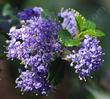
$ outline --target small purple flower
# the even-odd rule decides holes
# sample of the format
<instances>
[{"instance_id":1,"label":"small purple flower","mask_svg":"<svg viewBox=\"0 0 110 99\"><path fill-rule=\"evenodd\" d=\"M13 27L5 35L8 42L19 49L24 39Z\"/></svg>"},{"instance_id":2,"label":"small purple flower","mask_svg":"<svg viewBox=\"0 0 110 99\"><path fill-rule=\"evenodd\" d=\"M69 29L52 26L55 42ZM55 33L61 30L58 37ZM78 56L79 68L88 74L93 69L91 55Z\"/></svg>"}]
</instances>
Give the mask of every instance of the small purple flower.
<instances>
[{"instance_id":1,"label":"small purple flower","mask_svg":"<svg viewBox=\"0 0 110 99\"><path fill-rule=\"evenodd\" d=\"M82 44L79 49L79 50L71 52L73 53L67 56L68 59L71 59L72 62L71 65L71 66L75 65L73 63L75 63L76 64L74 68L75 68L75 72L79 74L79 78L82 79L86 79L84 78L91 75L91 71L92 72L98 69L100 66L102 62L101 58L102 54L102 49L100 45L99 47L99 41L96 39L92 39L92 37L91 37L87 35L86 35L84 40Z\"/></svg>"},{"instance_id":2,"label":"small purple flower","mask_svg":"<svg viewBox=\"0 0 110 99\"><path fill-rule=\"evenodd\" d=\"M58 15L59 17L63 18L62 27L64 29L68 30L68 33L69 31L72 36L76 36L75 35L77 31L76 22L74 12L73 13L72 9L67 9L65 10L61 10L60 14L59 12Z\"/></svg>"}]
</instances>

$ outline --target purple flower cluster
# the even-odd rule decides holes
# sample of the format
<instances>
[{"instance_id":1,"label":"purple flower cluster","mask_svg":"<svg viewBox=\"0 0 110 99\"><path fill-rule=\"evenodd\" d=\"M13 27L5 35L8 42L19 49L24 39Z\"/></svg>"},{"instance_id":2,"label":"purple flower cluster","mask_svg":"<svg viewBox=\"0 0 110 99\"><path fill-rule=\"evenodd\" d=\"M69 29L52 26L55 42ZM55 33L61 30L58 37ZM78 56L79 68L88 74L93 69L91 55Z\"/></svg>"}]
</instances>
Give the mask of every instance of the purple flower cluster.
<instances>
[{"instance_id":1,"label":"purple flower cluster","mask_svg":"<svg viewBox=\"0 0 110 99\"><path fill-rule=\"evenodd\" d=\"M91 71L92 72L99 68L101 64L102 60L101 59L102 53L102 49L100 45L99 47L99 41L96 39L92 39L92 37L91 37L87 35L86 35L84 40L82 44L79 49L80 50L75 51L77 52L73 51L72 54L68 55L67 57L69 60L70 58L72 62L71 65L71 66L75 65L72 63L76 63L75 67L73 68L75 68L75 72L79 74L79 78L82 79L86 79L84 78L91 75Z\"/></svg>"},{"instance_id":2,"label":"purple flower cluster","mask_svg":"<svg viewBox=\"0 0 110 99\"><path fill-rule=\"evenodd\" d=\"M32 92L34 89L34 93L41 94L42 94L42 95L47 93L47 92L51 87L51 85L49 85L48 81L47 83L47 76L46 76L43 78L41 78L37 73L39 72L34 72L27 70L25 72L21 72L21 74L16 80L17 85L16 88L21 88L22 93L23 92L27 91L25 92Z\"/></svg>"},{"instance_id":3,"label":"purple flower cluster","mask_svg":"<svg viewBox=\"0 0 110 99\"><path fill-rule=\"evenodd\" d=\"M17 79L16 81L17 87L21 88L22 91L30 91L37 92L41 94L46 94L46 93L50 88L50 84L49 84L47 79L48 73L48 66L50 62L54 60L55 56L57 56L59 52L60 54L61 48L61 46L59 42L58 43L57 32L60 30L61 26L56 22L51 19L48 18L48 19L42 17L41 14L42 8L35 7L32 9L26 9L20 13L19 12L19 16L22 21L21 26L20 28L14 27L11 28L9 33L8 34L10 38L11 39L7 41L8 45L7 50L7 57L12 59L16 58L22 61L20 62L25 65L25 67L26 71L22 72L21 73L21 74Z\"/></svg>"},{"instance_id":4,"label":"purple flower cluster","mask_svg":"<svg viewBox=\"0 0 110 99\"><path fill-rule=\"evenodd\" d=\"M72 9L68 9L64 10L62 9L60 13L58 13L58 17L64 20L59 22L51 19L51 17L43 17L44 12L43 14L43 9L39 7L35 7L33 8L25 9L21 12L18 13L18 17L20 21L20 25L19 26L15 26L11 28L8 34L9 38L7 41L8 46L7 47L7 57L12 60L16 58L16 59L20 60L22 65L24 65L24 70L19 72L20 74L18 78L16 80L16 88L20 88L23 93L26 92L32 92L37 94L46 95L49 91L53 89L53 87L52 83L57 79L53 77L51 82L49 80L51 75L48 75L51 71L48 66L52 66L52 62L60 56L60 58L65 59L71 61L71 66L75 68L75 72L79 75L80 80L87 78L85 77L91 76L91 73L100 67L102 61L101 57L103 53L102 54L102 49L100 45L99 46L99 41L95 38L93 38L86 34L84 40L81 39L81 43L82 42L79 46L75 51L73 50L71 54L67 55L71 50L71 48L68 48L65 44L65 46L60 44L60 41L65 42L66 37L62 35L60 37L58 32L62 30L66 30L66 32L69 32L72 37L71 39L74 39L77 31L77 23L75 17L76 16L73 10ZM55 75L56 76L57 75L58 76L56 71L59 71L59 68L56 68ZM72 42L72 40L71 40L67 42Z\"/></svg>"},{"instance_id":5,"label":"purple flower cluster","mask_svg":"<svg viewBox=\"0 0 110 99\"><path fill-rule=\"evenodd\" d=\"M66 31L71 32L69 33L73 36L75 36L75 35L77 31L76 26L76 22L74 13L72 9L68 9L64 10L62 9L60 13L58 13L58 16L62 18L63 18L62 27L62 28L68 30Z\"/></svg>"}]
</instances>

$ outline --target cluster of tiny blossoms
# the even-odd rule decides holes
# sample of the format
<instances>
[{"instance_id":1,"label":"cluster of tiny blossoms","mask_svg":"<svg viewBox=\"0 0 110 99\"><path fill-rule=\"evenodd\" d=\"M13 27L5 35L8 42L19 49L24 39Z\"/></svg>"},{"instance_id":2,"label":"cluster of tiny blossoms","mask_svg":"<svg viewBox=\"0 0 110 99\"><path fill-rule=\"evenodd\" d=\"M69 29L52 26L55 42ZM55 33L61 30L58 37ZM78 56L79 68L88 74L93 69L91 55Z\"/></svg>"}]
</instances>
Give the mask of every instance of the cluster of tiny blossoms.
<instances>
[{"instance_id":1,"label":"cluster of tiny blossoms","mask_svg":"<svg viewBox=\"0 0 110 99\"><path fill-rule=\"evenodd\" d=\"M62 18L63 20L62 24L61 24L63 29L68 31L72 36L76 36L75 35L77 31L77 27L76 24L75 15L72 9L65 9L67 10L62 9L60 13L58 13L58 16Z\"/></svg>"},{"instance_id":2,"label":"cluster of tiny blossoms","mask_svg":"<svg viewBox=\"0 0 110 99\"><path fill-rule=\"evenodd\" d=\"M71 54L66 56L68 57L66 58L71 59L72 63L71 61L71 66L73 66L74 66L75 70L76 73L78 73L79 77L81 80L84 79L86 79L84 78L91 75L91 71L92 72L96 70L100 67L102 60L101 61L102 52L102 48L103 47L99 46L99 41L96 39L91 39L93 38L88 35L85 35L85 38L78 50L74 51L74 49ZM74 65L74 63L76 63L75 66Z\"/></svg>"},{"instance_id":3,"label":"cluster of tiny blossoms","mask_svg":"<svg viewBox=\"0 0 110 99\"><path fill-rule=\"evenodd\" d=\"M102 53L102 49L100 45L99 47L99 41L96 39L91 39L93 38L88 35L86 35L84 41L83 41L81 46L80 46L79 50L74 51L73 49L72 54L68 55L67 54L67 58L66 56L67 60L70 59L72 61L70 65L73 66L74 62L76 64L74 68L75 68L75 72L78 73L80 79L85 79L85 77L90 76L92 71L94 71L98 68L100 67L102 61L101 59ZM61 24L63 29L68 31L73 37L76 35L77 31L77 26L76 22L77 23L75 19L75 14L73 10L71 9L65 9L67 10L62 9L60 13L58 13L58 16L62 18L63 20L63 22Z\"/></svg>"},{"instance_id":4,"label":"cluster of tiny blossoms","mask_svg":"<svg viewBox=\"0 0 110 99\"><path fill-rule=\"evenodd\" d=\"M9 33L8 33L10 40L7 41L8 45L7 50L7 57L12 59L16 58L22 61L20 62L25 65L25 67L26 71L21 72L21 75L16 79L16 83L18 85L15 87L21 88L21 91L26 92L32 91L37 93L40 94L46 94L48 90L52 87L49 83L47 78L48 74L48 66L50 62L54 60L54 55L58 55L58 54L61 50L61 46L58 41L56 32L57 33L60 30L61 26L57 23L53 21L53 20L49 18L47 19L42 17L41 14L43 10L44 9L37 7L33 7L35 8L26 9L18 14L18 18L20 19L21 23L19 27L13 27L11 28Z\"/></svg>"},{"instance_id":5,"label":"cluster of tiny blossoms","mask_svg":"<svg viewBox=\"0 0 110 99\"><path fill-rule=\"evenodd\" d=\"M22 92L33 92L39 94L45 94L52 89L52 85L48 80L48 74L49 64L53 61L54 61L56 57L62 57L59 55L62 55L63 48L68 50L68 47L66 47L62 46L59 42L58 35L57 33L61 30L67 30L71 35L73 39L76 35L77 31L77 23L75 17L74 11L70 9L65 10L61 10L58 14L58 18L59 17L64 20L61 22L60 20L60 23L55 21L50 18L43 17L42 15L43 9L39 7L36 7L32 8L26 9L21 12L18 13L18 17L20 21L20 25L15 27L12 27L9 32L8 35L10 39L6 42L8 43L7 50L7 58L12 59L16 58L21 61L21 62L25 67L25 71L20 70L20 75L16 80L16 88L20 88ZM85 37L81 42L80 46L75 50L74 50L70 53L72 54L66 55L66 58L61 58L71 61L71 66L73 67L74 66L75 71L79 76L81 80L87 78L85 77L91 76L91 73L100 67L100 65L102 62L101 55L102 57L102 49L100 45L99 46L99 42L96 38L92 38L92 37L88 35L85 35Z\"/></svg>"}]
</instances>

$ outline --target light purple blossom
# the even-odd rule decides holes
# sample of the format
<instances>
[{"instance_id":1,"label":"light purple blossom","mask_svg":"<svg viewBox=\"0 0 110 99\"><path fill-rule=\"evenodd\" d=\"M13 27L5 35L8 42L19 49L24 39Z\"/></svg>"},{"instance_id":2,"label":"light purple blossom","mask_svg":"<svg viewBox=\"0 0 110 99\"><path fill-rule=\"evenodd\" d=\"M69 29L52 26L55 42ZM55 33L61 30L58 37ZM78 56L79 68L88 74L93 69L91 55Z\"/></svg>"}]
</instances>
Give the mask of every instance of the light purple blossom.
<instances>
[{"instance_id":1,"label":"light purple blossom","mask_svg":"<svg viewBox=\"0 0 110 99\"><path fill-rule=\"evenodd\" d=\"M21 88L21 91L24 92L35 92L42 95L47 94L47 93L51 86L49 84L47 79L44 79L47 77L41 77L36 73L32 72L28 70L27 70L23 72L22 71L20 75L16 80L16 84L17 84L16 88Z\"/></svg>"},{"instance_id":2,"label":"light purple blossom","mask_svg":"<svg viewBox=\"0 0 110 99\"><path fill-rule=\"evenodd\" d=\"M58 16L62 18L63 20L62 24L62 28L67 30L69 32L71 32L69 33L73 36L75 36L75 35L77 31L76 22L74 13L72 9L67 9L65 10L61 10L60 14L59 12L58 15Z\"/></svg>"},{"instance_id":3,"label":"light purple blossom","mask_svg":"<svg viewBox=\"0 0 110 99\"><path fill-rule=\"evenodd\" d=\"M61 51L61 46L59 42L58 41L57 34L55 34L59 31L60 27L59 24L56 23L50 19L45 19L41 17L37 18L33 18L29 20L26 21L25 25L22 25L22 27L18 29L15 27L13 27L11 28L9 33L8 34L11 40L10 39L7 43L9 44L7 48L8 51L7 56L10 58L17 58L23 62L21 63L27 64L33 66L39 65L39 63L36 63L36 61L41 63L42 62L48 63L48 61L53 60L53 55L59 53L60 49Z\"/></svg>"},{"instance_id":4,"label":"light purple blossom","mask_svg":"<svg viewBox=\"0 0 110 99\"><path fill-rule=\"evenodd\" d=\"M101 55L102 57L102 49L100 45L99 47L99 41L97 39L93 39L93 38L87 35L86 35L84 40L82 44L78 50L76 51L74 51L69 55L66 57L72 61L71 66L74 66L73 62L74 64L75 62L75 66L74 69L75 67L75 72L78 73L80 79L85 79L85 77L90 76L93 71L97 70L100 66L102 62Z\"/></svg>"}]
</instances>

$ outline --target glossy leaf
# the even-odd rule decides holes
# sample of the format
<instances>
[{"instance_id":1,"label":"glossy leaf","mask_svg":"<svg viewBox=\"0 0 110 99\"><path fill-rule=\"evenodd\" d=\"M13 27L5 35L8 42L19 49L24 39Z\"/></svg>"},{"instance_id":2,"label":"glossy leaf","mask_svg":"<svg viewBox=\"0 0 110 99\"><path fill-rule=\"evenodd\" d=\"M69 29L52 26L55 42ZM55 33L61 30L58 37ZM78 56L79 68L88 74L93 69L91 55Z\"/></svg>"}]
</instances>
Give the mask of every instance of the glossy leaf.
<instances>
[{"instance_id":1,"label":"glossy leaf","mask_svg":"<svg viewBox=\"0 0 110 99\"><path fill-rule=\"evenodd\" d=\"M77 46L80 44L80 41L77 37L77 39L72 37L70 33L68 31L64 30L62 32L61 30L58 34L58 37L61 44L63 44L63 45L68 47Z\"/></svg>"},{"instance_id":2,"label":"glossy leaf","mask_svg":"<svg viewBox=\"0 0 110 99\"><path fill-rule=\"evenodd\" d=\"M96 28L96 24L93 22L89 20L86 20L85 17L82 16L79 12L75 11L74 10L76 21L77 21L77 25L79 32L81 32L88 29L95 29Z\"/></svg>"},{"instance_id":3,"label":"glossy leaf","mask_svg":"<svg viewBox=\"0 0 110 99\"><path fill-rule=\"evenodd\" d=\"M84 27L86 29L95 29L96 28L96 24L93 22L89 20L87 20L86 22L85 20Z\"/></svg>"},{"instance_id":4,"label":"glossy leaf","mask_svg":"<svg viewBox=\"0 0 110 99\"><path fill-rule=\"evenodd\" d=\"M81 32L80 37L80 38L84 38L85 35L89 35L93 37L101 37L106 35L102 32L103 31L92 29L88 29L90 30L87 30L83 32Z\"/></svg>"},{"instance_id":5,"label":"glossy leaf","mask_svg":"<svg viewBox=\"0 0 110 99\"><path fill-rule=\"evenodd\" d=\"M78 14L75 15L76 20L77 24L77 25L79 32L83 31L85 27L84 25L85 25L86 20L83 16L78 13Z\"/></svg>"}]
</instances>

